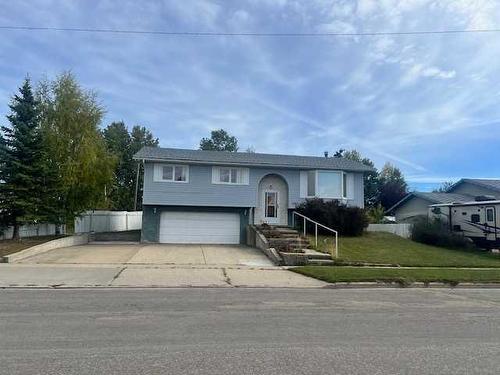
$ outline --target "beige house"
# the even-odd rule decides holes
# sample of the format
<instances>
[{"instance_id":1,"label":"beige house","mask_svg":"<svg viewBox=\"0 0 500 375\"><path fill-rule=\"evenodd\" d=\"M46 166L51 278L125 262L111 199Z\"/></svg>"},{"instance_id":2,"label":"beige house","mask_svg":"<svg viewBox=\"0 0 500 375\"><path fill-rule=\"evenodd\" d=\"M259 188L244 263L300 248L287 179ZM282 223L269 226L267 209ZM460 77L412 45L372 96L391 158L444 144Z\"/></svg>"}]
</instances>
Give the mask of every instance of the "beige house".
<instances>
[{"instance_id":1,"label":"beige house","mask_svg":"<svg viewBox=\"0 0 500 375\"><path fill-rule=\"evenodd\" d=\"M447 192L442 193L428 192L411 192L387 211L389 214L395 216L396 222L412 222L417 218L423 216L427 216L428 210L428 206L434 204L461 203L473 201L479 196L487 196L493 199L500 199L500 179L462 179L449 188Z\"/></svg>"}]
</instances>

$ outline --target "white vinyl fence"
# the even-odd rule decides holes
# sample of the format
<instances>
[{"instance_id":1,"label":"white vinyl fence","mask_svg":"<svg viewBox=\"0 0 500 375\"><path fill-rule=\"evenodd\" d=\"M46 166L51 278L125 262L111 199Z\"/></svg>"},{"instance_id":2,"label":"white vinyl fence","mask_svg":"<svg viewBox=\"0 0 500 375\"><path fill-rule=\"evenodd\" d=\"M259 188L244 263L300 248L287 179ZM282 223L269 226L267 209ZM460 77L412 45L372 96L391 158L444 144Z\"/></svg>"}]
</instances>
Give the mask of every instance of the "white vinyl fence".
<instances>
[{"instance_id":1,"label":"white vinyl fence","mask_svg":"<svg viewBox=\"0 0 500 375\"><path fill-rule=\"evenodd\" d=\"M110 232L134 230L139 230L142 226L142 211L135 211L131 212L123 211L99 211L89 211L75 219L75 233L102 232Z\"/></svg>"},{"instance_id":2,"label":"white vinyl fence","mask_svg":"<svg viewBox=\"0 0 500 375\"><path fill-rule=\"evenodd\" d=\"M66 229L65 225L61 225L57 227L53 224L34 224L30 225L25 225L20 227L20 238L33 237L43 236L50 235L55 235L56 233L61 234L66 234ZM3 233L0 232L0 240L11 239L13 234L13 227L9 227L3 231ZM58 231L55 230L58 229Z\"/></svg>"},{"instance_id":3,"label":"white vinyl fence","mask_svg":"<svg viewBox=\"0 0 500 375\"><path fill-rule=\"evenodd\" d=\"M394 234L404 238L410 238L411 234L411 224L405 223L401 223L399 224L369 224L367 231L372 232L386 232Z\"/></svg>"}]
</instances>

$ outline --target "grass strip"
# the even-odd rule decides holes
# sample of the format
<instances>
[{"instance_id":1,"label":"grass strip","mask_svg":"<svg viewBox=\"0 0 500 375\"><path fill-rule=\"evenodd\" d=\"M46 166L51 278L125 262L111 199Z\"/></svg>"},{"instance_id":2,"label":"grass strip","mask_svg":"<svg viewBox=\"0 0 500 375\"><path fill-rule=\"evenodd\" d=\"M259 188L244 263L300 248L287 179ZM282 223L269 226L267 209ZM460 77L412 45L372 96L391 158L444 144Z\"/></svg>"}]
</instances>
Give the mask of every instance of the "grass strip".
<instances>
[{"instance_id":1,"label":"grass strip","mask_svg":"<svg viewBox=\"0 0 500 375\"><path fill-rule=\"evenodd\" d=\"M465 283L500 283L500 269L482 269L432 268L434 269L424 268L408 269L390 268L348 267L312 266L294 267L292 271L311 277L331 283L340 282L396 282L404 285L408 285L414 282L440 282L452 284Z\"/></svg>"}]
</instances>

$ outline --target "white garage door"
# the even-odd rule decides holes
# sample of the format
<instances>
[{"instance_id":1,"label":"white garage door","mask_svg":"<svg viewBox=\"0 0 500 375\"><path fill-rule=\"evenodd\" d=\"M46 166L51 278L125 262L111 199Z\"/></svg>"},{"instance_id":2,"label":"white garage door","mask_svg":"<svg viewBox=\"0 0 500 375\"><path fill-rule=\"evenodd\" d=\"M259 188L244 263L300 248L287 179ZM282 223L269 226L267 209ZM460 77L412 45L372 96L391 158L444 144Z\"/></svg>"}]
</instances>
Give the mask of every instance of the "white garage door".
<instances>
[{"instance_id":1,"label":"white garage door","mask_svg":"<svg viewBox=\"0 0 500 375\"><path fill-rule=\"evenodd\" d=\"M164 212L161 214L159 243L192 243L215 244L240 244L240 215L236 213L194 212L173 212Z\"/></svg>"}]
</instances>

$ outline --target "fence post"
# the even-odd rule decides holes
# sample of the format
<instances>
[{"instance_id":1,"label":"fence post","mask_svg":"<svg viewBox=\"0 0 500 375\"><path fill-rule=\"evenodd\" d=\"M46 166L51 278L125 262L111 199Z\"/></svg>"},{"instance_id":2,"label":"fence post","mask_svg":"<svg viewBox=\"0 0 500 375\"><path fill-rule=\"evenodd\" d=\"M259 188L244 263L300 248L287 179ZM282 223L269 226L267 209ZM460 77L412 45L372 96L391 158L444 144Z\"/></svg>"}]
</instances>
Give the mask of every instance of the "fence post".
<instances>
[{"instance_id":1,"label":"fence post","mask_svg":"<svg viewBox=\"0 0 500 375\"><path fill-rule=\"evenodd\" d=\"M303 230L304 234L304 237L306 237L306 219L304 216L304 226Z\"/></svg>"}]
</instances>

